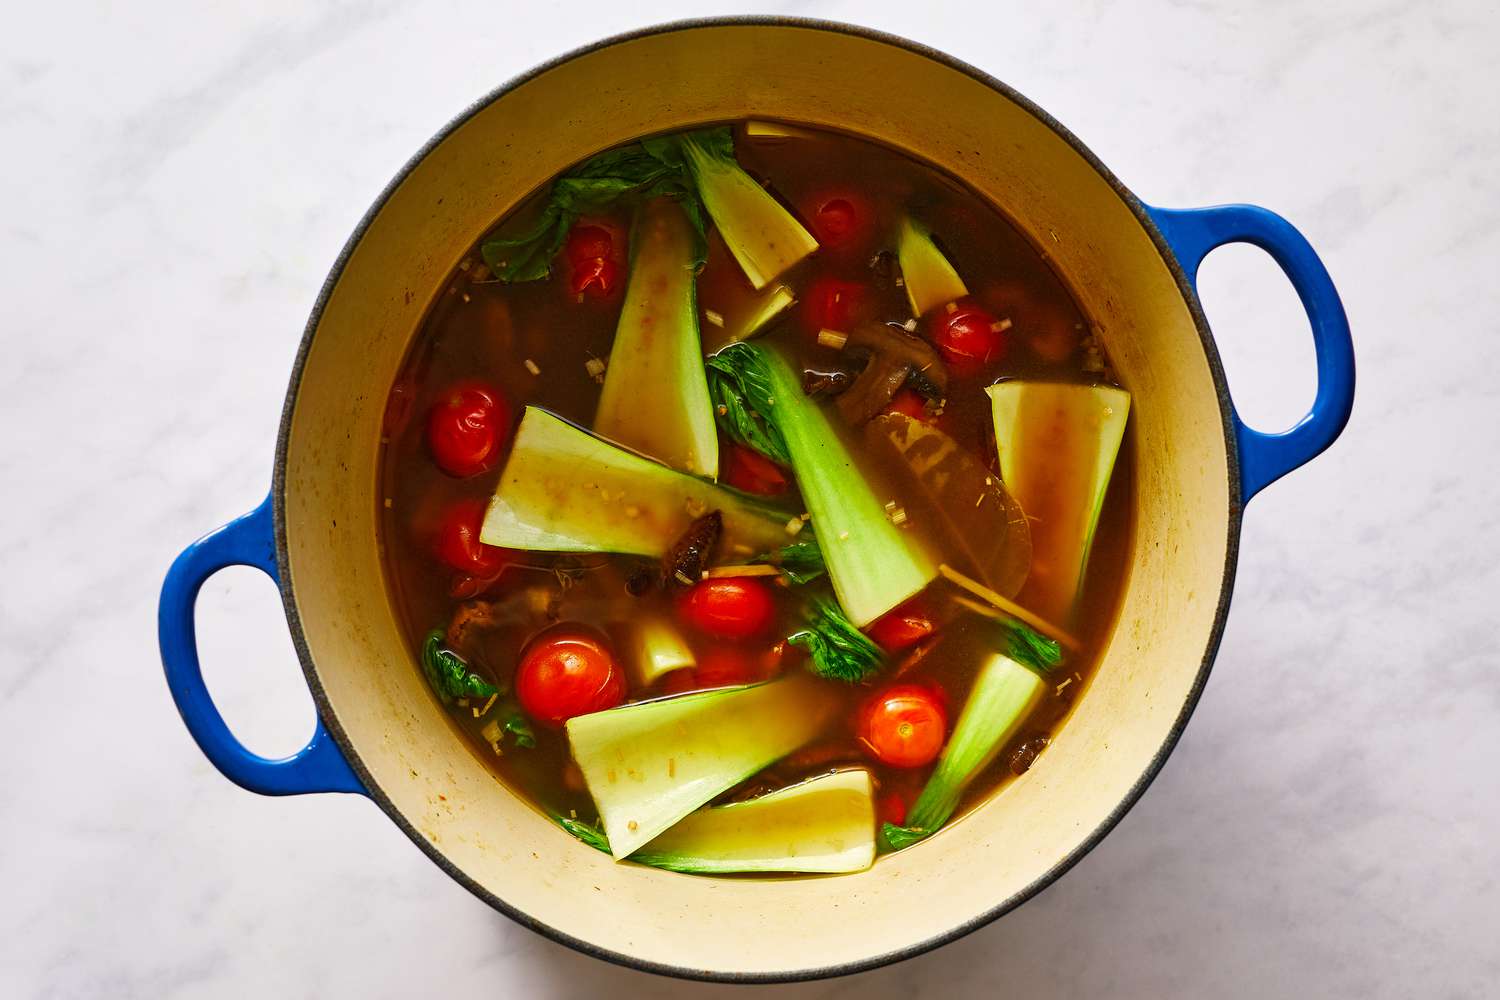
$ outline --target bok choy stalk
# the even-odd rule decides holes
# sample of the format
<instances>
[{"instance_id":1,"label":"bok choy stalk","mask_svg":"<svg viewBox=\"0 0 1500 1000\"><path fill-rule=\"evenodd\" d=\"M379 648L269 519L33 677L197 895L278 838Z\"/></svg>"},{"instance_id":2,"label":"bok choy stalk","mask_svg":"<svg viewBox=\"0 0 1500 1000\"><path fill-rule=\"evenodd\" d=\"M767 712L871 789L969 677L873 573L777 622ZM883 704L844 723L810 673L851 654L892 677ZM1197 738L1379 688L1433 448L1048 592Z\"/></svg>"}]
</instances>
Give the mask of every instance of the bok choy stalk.
<instances>
[{"instance_id":1,"label":"bok choy stalk","mask_svg":"<svg viewBox=\"0 0 1500 1000\"><path fill-rule=\"evenodd\" d=\"M775 198L740 167L734 156L733 142L728 128L716 128L645 140L641 145L663 161L683 164L692 179L698 194L730 250L754 288L758 290L819 248L816 240Z\"/></svg>"},{"instance_id":2,"label":"bok choy stalk","mask_svg":"<svg viewBox=\"0 0 1500 1000\"><path fill-rule=\"evenodd\" d=\"M910 218L905 218L899 232L897 254L909 302L914 316L921 317L938 307L965 297L968 293L966 286L951 264L934 243L930 231Z\"/></svg>"},{"instance_id":3,"label":"bok choy stalk","mask_svg":"<svg viewBox=\"0 0 1500 1000\"><path fill-rule=\"evenodd\" d=\"M682 471L710 479L718 472L718 439L704 371L696 302L695 234L690 220L673 198L655 198L638 207L632 234L630 275L594 423L595 432Z\"/></svg>"},{"instance_id":4,"label":"bok choy stalk","mask_svg":"<svg viewBox=\"0 0 1500 1000\"><path fill-rule=\"evenodd\" d=\"M905 818L905 825L883 824L883 837L893 849L901 849L935 832L951 817L967 787L1013 737L1047 687L1039 673L1052 669L1062 658L1059 646L1020 622L1009 623L1008 653L993 653L980 668L972 688L935 769Z\"/></svg>"},{"instance_id":5,"label":"bok choy stalk","mask_svg":"<svg viewBox=\"0 0 1500 1000\"><path fill-rule=\"evenodd\" d=\"M680 201L696 234L695 259L700 266L706 253L706 229L709 215L757 290L818 248L815 240L783 207L736 163L730 129L722 127L655 137L602 153L557 179L539 218L529 229L515 235L487 240L481 247L486 263L501 280L511 282L545 278L572 225L580 215L605 211L653 197L668 196Z\"/></svg>"},{"instance_id":6,"label":"bok choy stalk","mask_svg":"<svg viewBox=\"0 0 1500 1000\"><path fill-rule=\"evenodd\" d=\"M855 627L862 627L921 590L937 575L937 568L920 544L895 524L818 402L804 394L798 375L776 350L758 343L734 343L710 359L712 369L727 380L743 402L748 418L740 429L773 459L790 463L818 537L823 558L840 604Z\"/></svg>"},{"instance_id":7,"label":"bok choy stalk","mask_svg":"<svg viewBox=\"0 0 1500 1000\"><path fill-rule=\"evenodd\" d=\"M822 775L748 800L694 811L628 857L636 863L686 873L787 872L831 873L868 869L875 856L875 824L873 786L868 770L852 769ZM598 826L556 815L557 823L585 844L604 853L612 852L608 836Z\"/></svg>"},{"instance_id":8,"label":"bok choy stalk","mask_svg":"<svg viewBox=\"0 0 1500 1000\"><path fill-rule=\"evenodd\" d=\"M565 727L572 755L595 802L614 857L621 859L634 853L697 808L816 737L838 706L827 687L802 676L790 676L762 684L726 688L631 704L569 719Z\"/></svg>"},{"instance_id":9,"label":"bok choy stalk","mask_svg":"<svg viewBox=\"0 0 1500 1000\"><path fill-rule=\"evenodd\" d=\"M662 558L699 515L720 511L725 544L759 552L782 547L788 540L786 526L793 511L688 475L618 447L534 406L525 408L495 494L481 528L481 540L487 544L533 551L576 552L610 552Z\"/></svg>"}]
</instances>

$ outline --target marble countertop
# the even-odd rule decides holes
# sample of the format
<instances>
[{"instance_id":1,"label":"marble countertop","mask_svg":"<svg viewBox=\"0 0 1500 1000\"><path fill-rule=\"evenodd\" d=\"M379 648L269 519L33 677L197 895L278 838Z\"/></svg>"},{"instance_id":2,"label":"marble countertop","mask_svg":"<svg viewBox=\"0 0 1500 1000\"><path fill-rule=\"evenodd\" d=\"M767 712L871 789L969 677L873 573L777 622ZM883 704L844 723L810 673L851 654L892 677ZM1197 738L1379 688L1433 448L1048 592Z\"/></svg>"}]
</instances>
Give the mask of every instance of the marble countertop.
<instances>
[{"instance_id":1,"label":"marble countertop","mask_svg":"<svg viewBox=\"0 0 1500 1000\"><path fill-rule=\"evenodd\" d=\"M369 803L354 797L258 798L224 782L191 743L163 687L155 643L156 588L171 557L192 538L263 497L286 375L315 292L356 219L406 157L458 109L519 70L606 33L721 8L717 3L491 3L34 4L10 13L0 46L0 332L6 351L0 407L0 992L8 997L407 996L695 996L728 991L627 972L572 953L510 923L451 882ZM980 18L953 4L864 1L777 4L777 11L863 22L941 47L1001 77L1057 115L1146 200L1171 207L1244 200L1275 207L1304 229L1336 277L1353 323L1362 372L1358 403L1345 437L1322 459L1262 494L1247 513L1234 613L1206 696L1176 753L1140 805L1070 875L1012 915L937 953L847 980L763 990L793 996L1482 997L1500 990L1500 570L1500 75L1500 17L1485 3L1236 2L995 4ZM215 576L198 611L210 686L244 740L269 755L297 748L313 717L272 586L251 570ZM1202 291L1243 413L1265 428L1290 423L1312 395L1312 353L1296 298L1264 255L1231 247L1205 265Z\"/></svg>"}]
</instances>

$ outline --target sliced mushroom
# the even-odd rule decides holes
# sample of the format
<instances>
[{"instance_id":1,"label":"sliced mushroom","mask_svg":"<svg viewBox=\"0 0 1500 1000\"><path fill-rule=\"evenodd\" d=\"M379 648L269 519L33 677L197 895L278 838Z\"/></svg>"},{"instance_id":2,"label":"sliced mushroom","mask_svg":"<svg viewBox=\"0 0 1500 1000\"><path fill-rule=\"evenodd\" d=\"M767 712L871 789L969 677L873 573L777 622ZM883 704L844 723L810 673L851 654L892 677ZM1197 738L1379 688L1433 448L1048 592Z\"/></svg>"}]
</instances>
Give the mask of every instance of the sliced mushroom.
<instances>
[{"instance_id":1,"label":"sliced mushroom","mask_svg":"<svg viewBox=\"0 0 1500 1000\"><path fill-rule=\"evenodd\" d=\"M842 370L810 370L803 373L803 385L804 393L809 396L835 396L847 389L853 379L850 373Z\"/></svg>"},{"instance_id":2,"label":"sliced mushroom","mask_svg":"<svg viewBox=\"0 0 1500 1000\"><path fill-rule=\"evenodd\" d=\"M880 413L906 381L911 369L906 362L881 355L875 354L847 391L839 395L835 404L844 419L852 426L861 426Z\"/></svg>"},{"instance_id":3,"label":"sliced mushroom","mask_svg":"<svg viewBox=\"0 0 1500 1000\"><path fill-rule=\"evenodd\" d=\"M946 393L948 378L946 369L938 355L927 342L908 333L902 327L876 323L862 323L850 330L844 350L865 351L871 356L865 368L836 402L840 412L851 425L859 426L873 418L887 405L896 392L910 379L916 389L929 398L941 398Z\"/></svg>"}]
</instances>

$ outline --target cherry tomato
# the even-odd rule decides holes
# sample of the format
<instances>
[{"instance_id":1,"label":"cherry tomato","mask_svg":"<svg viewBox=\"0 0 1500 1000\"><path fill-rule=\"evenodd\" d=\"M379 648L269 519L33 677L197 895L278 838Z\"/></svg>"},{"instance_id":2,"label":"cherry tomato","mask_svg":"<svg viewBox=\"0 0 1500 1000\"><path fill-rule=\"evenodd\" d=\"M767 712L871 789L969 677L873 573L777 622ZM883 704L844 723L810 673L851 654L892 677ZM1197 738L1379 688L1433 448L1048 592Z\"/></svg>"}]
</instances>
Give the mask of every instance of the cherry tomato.
<instances>
[{"instance_id":1,"label":"cherry tomato","mask_svg":"<svg viewBox=\"0 0 1500 1000\"><path fill-rule=\"evenodd\" d=\"M454 504L447 512L439 528L436 547L438 557L452 569L476 578L492 578L498 575L511 558L512 553L507 549L482 543L480 539L480 530L486 511L486 502L480 499L465 499Z\"/></svg>"},{"instance_id":2,"label":"cherry tomato","mask_svg":"<svg viewBox=\"0 0 1500 1000\"><path fill-rule=\"evenodd\" d=\"M609 298L621 287L624 237L617 227L605 219L595 222L580 222L574 225L564 245L562 256L568 261L568 287L574 297Z\"/></svg>"},{"instance_id":3,"label":"cherry tomato","mask_svg":"<svg viewBox=\"0 0 1500 1000\"><path fill-rule=\"evenodd\" d=\"M468 382L454 385L440 395L430 411L427 427L428 444L436 463L448 474L458 477L472 476L491 468L498 459L509 430L510 416L503 397L497 389L477 383Z\"/></svg>"},{"instance_id":4,"label":"cherry tomato","mask_svg":"<svg viewBox=\"0 0 1500 1000\"><path fill-rule=\"evenodd\" d=\"M997 281L978 292L977 297L994 315L1014 320L1017 340L1030 348L1033 353L1051 363L1062 363L1079 348L1084 331L1079 321L1081 317L1063 312L1039 297L1033 283L1012 278Z\"/></svg>"},{"instance_id":5,"label":"cherry tomato","mask_svg":"<svg viewBox=\"0 0 1500 1000\"><path fill-rule=\"evenodd\" d=\"M728 485L746 492L761 495L776 495L786 492L788 488L788 480L781 467L756 451L739 444L732 444L724 457L723 479Z\"/></svg>"},{"instance_id":6,"label":"cherry tomato","mask_svg":"<svg viewBox=\"0 0 1500 1000\"><path fill-rule=\"evenodd\" d=\"M922 396L910 388L901 388L891 399L882 412L886 414L900 414L921 422L930 424L935 422L936 418L927 411Z\"/></svg>"},{"instance_id":7,"label":"cherry tomato","mask_svg":"<svg viewBox=\"0 0 1500 1000\"><path fill-rule=\"evenodd\" d=\"M1007 348L1006 325L986 310L971 301L964 300L947 309L933 312L929 320L933 325L933 342L952 366L960 371L972 371L984 365L998 361L1004 357Z\"/></svg>"},{"instance_id":8,"label":"cherry tomato","mask_svg":"<svg viewBox=\"0 0 1500 1000\"><path fill-rule=\"evenodd\" d=\"M550 629L533 639L524 649L515 673L515 691L523 709L533 718L545 724L557 726L574 717L615 707L623 702L627 690L624 676L607 644L592 632L578 627L561 626Z\"/></svg>"},{"instance_id":9,"label":"cherry tomato","mask_svg":"<svg viewBox=\"0 0 1500 1000\"><path fill-rule=\"evenodd\" d=\"M485 575L475 575L464 573L457 573L450 579L448 590L449 596L457 600L467 600L479 597L491 589L496 584L499 574Z\"/></svg>"},{"instance_id":10,"label":"cherry tomato","mask_svg":"<svg viewBox=\"0 0 1500 1000\"><path fill-rule=\"evenodd\" d=\"M905 799L899 792L889 791L880 795L876 803L877 817L879 821L900 825L904 823L908 807Z\"/></svg>"},{"instance_id":11,"label":"cherry tomato","mask_svg":"<svg viewBox=\"0 0 1500 1000\"><path fill-rule=\"evenodd\" d=\"M662 693L670 695L676 695L698 690L699 686L695 668L680 668L665 674L658 683Z\"/></svg>"},{"instance_id":12,"label":"cherry tomato","mask_svg":"<svg viewBox=\"0 0 1500 1000\"><path fill-rule=\"evenodd\" d=\"M608 258L614 256L614 238L610 230L601 225L591 224L576 224L570 232L564 247L564 254L569 261L575 263L591 259Z\"/></svg>"},{"instance_id":13,"label":"cherry tomato","mask_svg":"<svg viewBox=\"0 0 1500 1000\"><path fill-rule=\"evenodd\" d=\"M778 671L781 654L785 647L785 642L778 642L768 650L758 653L744 647L726 645L716 646L699 655L696 667L677 670L666 675L660 684L664 692L674 694L697 690L751 683L768 679Z\"/></svg>"},{"instance_id":14,"label":"cherry tomato","mask_svg":"<svg viewBox=\"0 0 1500 1000\"><path fill-rule=\"evenodd\" d=\"M587 295L596 298L606 298L612 295L619 285L619 266L609 257L596 257L572 261L569 282L569 290L575 296Z\"/></svg>"},{"instance_id":15,"label":"cherry tomato","mask_svg":"<svg viewBox=\"0 0 1500 1000\"><path fill-rule=\"evenodd\" d=\"M928 686L917 684L897 684L878 693L866 704L860 716L859 739L873 758L892 767L905 768L922 766L935 760L941 751L945 738L947 721L941 693Z\"/></svg>"},{"instance_id":16,"label":"cherry tomato","mask_svg":"<svg viewBox=\"0 0 1500 1000\"><path fill-rule=\"evenodd\" d=\"M888 652L895 652L909 648L933 633L935 624L919 600L912 599L885 614L867 627L867 635Z\"/></svg>"},{"instance_id":17,"label":"cherry tomato","mask_svg":"<svg viewBox=\"0 0 1500 1000\"><path fill-rule=\"evenodd\" d=\"M819 205L814 217L814 223L816 234L821 242L836 244L843 241L859 228L860 223L853 204L848 199L834 198Z\"/></svg>"},{"instance_id":18,"label":"cherry tomato","mask_svg":"<svg viewBox=\"0 0 1500 1000\"><path fill-rule=\"evenodd\" d=\"M800 306L800 315L804 326L813 338L823 329L846 331L866 316L870 296L867 287L858 283L824 275L809 285Z\"/></svg>"},{"instance_id":19,"label":"cherry tomato","mask_svg":"<svg viewBox=\"0 0 1500 1000\"><path fill-rule=\"evenodd\" d=\"M874 211L866 198L852 191L824 191L805 202L805 212L814 235L825 251L851 254L863 248L873 232Z\"/></svg>"},{"instance_id":20,"label":"cherry tomato","mask_svg":"<svg viewBox=\"0 0 1500 1000\"><path fill-rule=\"evenodd\" d=\"M680 600L680 613L685 620L702 632L722 638L745 639L760 633L770 626L774 611L773 599L769 588L760 577L723 577L703 580L693 585Z\"/></svg>"},{"instance_id":21,"label":"cherry tomato","mask_svg":"<svg viewBox=\"0 0 1500 1000\"><path fill-rule=\"evenodd\" d=\"M783 669L783 663L788 645L785 638L777 642L762 654L759 660L761 671L761 679L767 679L779 675Z\"/></svg>"}]
</instances>

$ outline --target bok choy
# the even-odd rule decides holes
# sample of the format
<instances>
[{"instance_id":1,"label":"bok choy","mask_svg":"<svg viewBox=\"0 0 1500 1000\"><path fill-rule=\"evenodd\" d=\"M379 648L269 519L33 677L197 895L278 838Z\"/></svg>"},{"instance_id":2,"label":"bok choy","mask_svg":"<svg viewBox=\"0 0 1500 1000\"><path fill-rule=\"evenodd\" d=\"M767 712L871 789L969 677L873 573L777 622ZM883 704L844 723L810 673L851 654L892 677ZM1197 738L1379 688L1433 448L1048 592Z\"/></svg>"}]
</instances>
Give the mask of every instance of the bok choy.
<instances>
[{"instance_id":1,"label":"bok choy","mask_svg":"<svg viewBox=\"0 0 1500 1000\"><path fill-rule=\"evenodd\" d=\"M704 371L696 305L694 231L679 203L667 197L648 201L637 210L631 242L630 275L594 423L595 432L685 472L713 479L718 472L718 439Z\"/></svg>"},{"instance_id":2,"label":"bok choy","mask_svg":"<svg viewBox=\"0 0 1500 1000\"><path fill-rule=\"evenodd\" d=\"M952 815L967 787L1015 735L1047 687L1040 674L1056 665L1062 656L1058 645L1018 622L1010 624L1008 653L992 653L979 669L967 699L933 773L901 825L885 823L882 836L892 848L901 849L936 832Z\"/></svg>"},{"instance_id":3,"label":"bok choy","mask_svg":"<svg viewBox=\"0 0 1500 1000\"><path fill-rule=\"evenodd\" d=\"M794 512L683 473L606 442L542 409L526 408L481 529L481 540L487 544L522 550L621 553L661 558L696 518L716 509L721 513L724 543L754 552L778 549L789 541L786 526Z\"/></svg>"},{"instance_id":4,"label":"bok choy","mask_svg":"<svg viewBox=\"0 0 1500 1000\"><path fill-rule=\"evenodd\" d=\"M810 610L808 626L786 637L789 643L806 649L810 655L812 671L820 676L852 684L864 681L878 669L884 658L881 648L851 623L836 604L823 600L815 602Z\"/></svg>"},{"instance_id":5,"label":"bok choy","mask_svg":"<svg viewBox=\"0 0 1500 1000\"><path fill-rule=\"evenodd\" d=\"M572 225L580 215L608 210L651 197L668 196L680 201L695 232L695 261L701 265L705 254L708 216L757 290L817 249L817 241L735 161L732 134L726 126L650 138L600 154L556 180L538 219L525 232L489 239L481 247L486 263L502 281L529 281L547 277Z\"/></svg>"},{"instance_id":6,"label":"bok choy","mask_svg":"<svg viewBox=\"0 0 1500 1000\"><path fill-rule=\"evenodd\" d=\"M951 264L935 244L929 230L908 217L903 220L899 234L897 253L909 302L914 316L921 317L936 308L965 297L968 293L967 287Z\"/></svg>"},{"instance_id":7,"label":"bok choy","mask_svg":"<svg viewBox=\"0 0 1500 1000\"><path fill-rule=\"evenodd\" d=\"M875 821L872 778L867 770L851 769L823 775L744 801L696 810L628 857L633 862L685 873L801 872L826 873L861 871L873 863L875 851ZM581 841L607 854L611 849L608 837L595 826L559 816L556 822Z\"/></svg>"},{"instance_id":8,"label":"bok choy","mask_svg":"<svg viewBox=\"0 0 1500 1000\"><path fill-rule=\"evenodd\" d=\"M572 752L598 810L614 856L619 860L632 854L694 810L816 736L836 705L829 691L807 678L790 677L764 684L725 688L623 706L567 720L566 730Z\"/></svg>"},{"instance_id":9,"label":"bok choy","mask_svg":"<svg viewBox=\"0 0 1500 1000\"><path fill-rule=\"evenodd\" d=\"M758 343L738 343L727 346L710 360L718 386L715 395L723 406L725 387L733 389L744 410L738 434L731 434L775 460L791 465L818 537L823 559L840 604L856 627L862 627L922 589L937 575L937 568L923 547L890 518L884 502L876 493L817 400L805 395L798 375L776 350Z\"/></svg>"},{"instance_id":10,"label":"bok choy","mask_svg":"<svg viewBox=\"0 0 1500 1000\"><path fill-rule=\"evenodd\" d=\"M689 172L697 192L722 237L754 288L759 289L819 248L816 240L772 195L741 168L735 158L730 129L717 128L646 140L641 144L664 161L682 163Z\"/></svg>"}]
</instances>

